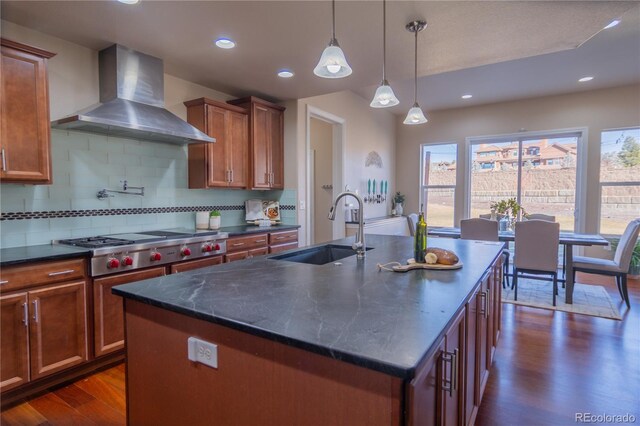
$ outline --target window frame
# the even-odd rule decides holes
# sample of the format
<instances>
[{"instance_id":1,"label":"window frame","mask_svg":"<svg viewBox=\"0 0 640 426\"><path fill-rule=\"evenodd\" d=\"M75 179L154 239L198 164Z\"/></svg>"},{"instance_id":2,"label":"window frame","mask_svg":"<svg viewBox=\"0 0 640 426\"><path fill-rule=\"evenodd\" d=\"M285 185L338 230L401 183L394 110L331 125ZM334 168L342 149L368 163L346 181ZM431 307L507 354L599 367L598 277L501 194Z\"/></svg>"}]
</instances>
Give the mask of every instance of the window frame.
<instances>
[{"instance_id":1,"label":"window frame","mask_svg":"<svg viewBox=\"0 0 640 426\"><path fill-rule=\"evenodd\" d=\"M584 233L586 225L586 207L588 143L588 128L584 127L574 128L556 129L540 131L522 131L516 133L465 137L465 144L466 166L464 169L465 175L465 188L463 212L466 218L470 218L471 206L471 175L473 159L472 154L472 146L483 143L518 142L520 147L522 143L531 140L546 138L567 137L576 137L578 145L576 163L576 188L575 195L574 232ZM518 194L521 194L521 167L518 167Z\"/></svg>"},{"instance_id":2,"label":"window frame","mask_svg":"<svg viewBox=\"0 0 640 426\"><path fill-rule=\"evenodd\" d=\"M603 187L630 186L640 186L640 181L608 182L603 182L601 179L601 172L600 167L598 169L598 199L597 222L597 233L605 236L616 237L620 237L620 235L608 234L601 234L602 210L602 197ZM599 167L602 164L602 136L604 132L618 131L633 130L637 129L640 130L640 125L635 126L603 129L600 130L599 154Z\"/></svg>"},{"instance_id":3,"label":"window frame","mask_svg":"<svg viewBox=\"0 0 640 426\"><path fill-rule=\"evenodd\" d=\"M452 141L446 142L437 142L420 144L420 165L419 170L420 174L419 179L419 205L423 205L426 210L425 196L426 192L429 188L436 189L453 189L453 214L452 221L454 226L456 226L458 209L457 197L459 184L458 174L460 162L460 147L458 142ZM425 165L424 158L424 151L426 147L441 146L444 145L450 145L454 146L456 151L455 155L456 163L456 174L455 185L424 185L424 169Z\"/></svg>"}]
</instances>

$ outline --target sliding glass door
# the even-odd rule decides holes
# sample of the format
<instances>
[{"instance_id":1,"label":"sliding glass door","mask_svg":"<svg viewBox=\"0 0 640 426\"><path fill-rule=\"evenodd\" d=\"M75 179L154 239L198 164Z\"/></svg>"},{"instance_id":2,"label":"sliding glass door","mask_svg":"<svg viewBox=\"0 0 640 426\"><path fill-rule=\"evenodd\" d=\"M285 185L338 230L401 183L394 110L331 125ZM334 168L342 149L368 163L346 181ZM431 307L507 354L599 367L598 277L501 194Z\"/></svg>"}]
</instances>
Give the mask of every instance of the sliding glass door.
<instances>
[{"instance_id":1,"label":"sliding glass door","mask_svg":"<svg viewBox=\"0 0 640 426\"><path fill-rule=\"evenodd\" d=\"M530 135L517 138L502 139L498 137L494 140L486 139L471 141L470 157L471 165L470 170L469 217L476 217L490 213L490 204L495 201L515 198L528 214L542 214L553 216L560 224L562 230L576 231L578 152L582 134L573 132L564 134Z\"/></svg>"}]
</instances>

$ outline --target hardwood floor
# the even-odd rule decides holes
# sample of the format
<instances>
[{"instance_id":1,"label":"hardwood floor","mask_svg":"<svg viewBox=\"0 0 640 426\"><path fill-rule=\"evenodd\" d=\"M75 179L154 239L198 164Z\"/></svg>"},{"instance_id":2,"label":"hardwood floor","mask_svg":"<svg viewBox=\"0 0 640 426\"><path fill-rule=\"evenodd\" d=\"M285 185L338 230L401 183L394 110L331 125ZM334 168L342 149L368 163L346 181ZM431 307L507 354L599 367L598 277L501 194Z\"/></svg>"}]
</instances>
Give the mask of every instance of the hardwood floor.
<instances>
[{"instance_id":1,"label":"hardwood floor","mask_svg":"<svg viewBox=\"0 0 640 426\"><path fill-rule=\"evenodd\" d=\"M640 419L640 281L629 281L632 310L627 310L618 293L613 281L602 277L578 274L578 282L605 285L624 318L618 321L504 304L502 334L492 371L477 419L477 425L505 426L518 425L575 425L575 413L582 412L597 415L634 414L637 423ZM0 425L124 425L126 421L125 370L122 364L3 411L0 416Z\"/></svg>"},{"instance_id":2,"label":"hardwood floor","mask_svg":"<svg viewBox=\"0 0 640 426\"><path fill-rule=\"evenodd\" d=\"M577 282L604 285L623 317L620 321L504 304L502 332L489 382L476 420L476 425L565 425L576 424L576 413L619 415L632 414L640 423L640 281L631 279L628 286L632 309L628 310L617 291L613 278L578 273Z\"/></svg>"}]
</instances>

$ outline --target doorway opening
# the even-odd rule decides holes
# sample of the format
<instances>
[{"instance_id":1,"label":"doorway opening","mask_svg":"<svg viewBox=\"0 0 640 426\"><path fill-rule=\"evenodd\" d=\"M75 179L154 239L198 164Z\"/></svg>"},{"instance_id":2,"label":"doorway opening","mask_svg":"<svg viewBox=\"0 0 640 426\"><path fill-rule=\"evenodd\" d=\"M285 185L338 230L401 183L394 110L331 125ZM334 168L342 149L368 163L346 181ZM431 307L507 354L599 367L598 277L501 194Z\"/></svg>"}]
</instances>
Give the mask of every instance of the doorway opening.
<instances>
[{"instance_id":1,"label":"doorway opening","mask_svg":"<svg viewBox=\"0 0 640 426\"><path fill-rule=\"evenodd\" d=\"M344 209L339 208L335 220L331 222L327 216L334 199L343 189L344 163L345 120L332 114L307 105L306 147L307 169L306 199L308 208L305 216L306 222L306 241L310 244L316 244L339 238L345 237Z\"/></svg>"}]
</instances>

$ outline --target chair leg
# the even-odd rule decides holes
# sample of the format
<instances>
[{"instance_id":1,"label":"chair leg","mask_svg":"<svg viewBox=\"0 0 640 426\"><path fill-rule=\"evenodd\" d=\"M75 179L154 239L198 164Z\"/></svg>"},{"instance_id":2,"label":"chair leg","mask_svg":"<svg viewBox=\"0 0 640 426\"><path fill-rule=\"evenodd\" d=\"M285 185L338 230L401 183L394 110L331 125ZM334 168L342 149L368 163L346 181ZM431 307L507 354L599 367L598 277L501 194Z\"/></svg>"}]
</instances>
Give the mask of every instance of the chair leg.
<instances>
[{"instance_id":1,"label":"chair leg","mask_svg":"<svg viewBox=\"0 0 640 426\"><path fill-rule=\"evenodd\" d=\"M625 301L628 308L630 309L630 302L627 287L627 275L626 273L621 275L621 284L623 296L623 300Z\"/></svg>"},{"instance_id":2,"label":"chair leg","mask_svg":"<svg viewBox=\"0 0 640 426\"><path fill-rule=\"evenodd\" d=\"M566 246L564 246L563 251L563 261L562 268L564 281L562 283L562 287L565 288L566 280L566 273L567 275L566 266ZM575 279L574 282L575 284Z\"/></svg>"},{"instance_id":3,"label":"chair leg","mask_svg":"<svg viewBox=\"0 0 640 426\"><path fill-rule=\"evenodd\" d=\"M623 300L625 300L622 289L622 286L621 282L622 276L620 275L616 275L615 277L618 290L620 295Z\"/></svg>"},{"instance_id":4,"label":"chair leg","mask_svg":"<svg viewBox=\"0 0 640 426\"><path fill-rule=\"evenodd\" d=\"M553 276L553 306L556 306L556 295L558 294L557 277L557 273L554 273Z\"/></svg>"},{"instance_id":5,"label":"chair leg","mask_svg":"<svg viewBox=\"0 0 640 426\"><path fill-rule=\"evenodd\" d=\"M517 289L518 275L518 271L515 267L514 269L514 273L512 279L512 289L516 290L515 291L514 296L514 300L517 301L517 295L518 287Z\"/></svg>"}]
</instances>

